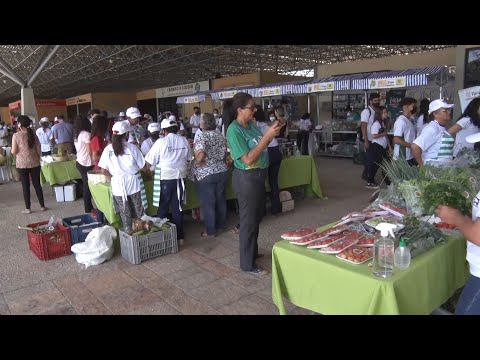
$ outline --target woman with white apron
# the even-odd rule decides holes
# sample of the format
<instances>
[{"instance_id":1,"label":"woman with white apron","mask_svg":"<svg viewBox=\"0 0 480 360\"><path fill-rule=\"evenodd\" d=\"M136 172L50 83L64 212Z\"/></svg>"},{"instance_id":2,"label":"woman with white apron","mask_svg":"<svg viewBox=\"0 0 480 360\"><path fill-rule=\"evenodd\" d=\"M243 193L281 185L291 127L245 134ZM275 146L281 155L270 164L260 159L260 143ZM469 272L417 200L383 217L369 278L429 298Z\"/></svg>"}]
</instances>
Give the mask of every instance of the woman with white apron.
<instances>
[{"instance_id":1,"label":"woman with white apron","mask_svg":"<svg viewBox=\"0 0 480 360\"><path fill-rule=\"evenodd\" d=\"M148 167L153 166L155 170L153 196L153 206L158 207L157 216L161 218L169 218L168 213L171 206L172 214L171 219L177 228L177 235L179 245L183 245L184 240L183 228L182 211L181 202L186 203L186 199L184 178L187 176L188 168L188 162L192 158L190 146L186 138L177 134L178 128L176 121L165 119L161 123L161 129L164 133L164 137L157 140L147 154L145 158Z\"/></svg>"},{"instance_id":2,"label":"woman with white apron","mask_svg":"<svg viewBox=\"0 0 480 360\"><path fill-rule=\"evenodd\" d=\"M112 141L104 150L98 164L102 171L107 177L111 177L111 188L115 213L119 213L122 220L124 231L130 234L132 233L132 219L137 218L141 218L145 213L145 208L142 199L142 189L139 171L144 171L148 170L143 156L138 147L131 143L127 143L130 127L124 122L118 122L113 125L112 132L113 132Z\"/></svg>"},{"instance_id":3,"label":"woman with white apron","mask_svg":"<svg viewBox=\"0 0 480 360\"><path fill-rule=\"evenodd\" d=\"M421 135L414 140L411 147L416 161L421 166L427 163L434 165L447 165L452 162L453 156L454 138L446 131L445 127L449 122L451 118L451 108L455 105L445 103L443 100L439 99L431 102L429 106L429 114L433 114L434 118L422 131Z\"/></svg>"}]
</instances>

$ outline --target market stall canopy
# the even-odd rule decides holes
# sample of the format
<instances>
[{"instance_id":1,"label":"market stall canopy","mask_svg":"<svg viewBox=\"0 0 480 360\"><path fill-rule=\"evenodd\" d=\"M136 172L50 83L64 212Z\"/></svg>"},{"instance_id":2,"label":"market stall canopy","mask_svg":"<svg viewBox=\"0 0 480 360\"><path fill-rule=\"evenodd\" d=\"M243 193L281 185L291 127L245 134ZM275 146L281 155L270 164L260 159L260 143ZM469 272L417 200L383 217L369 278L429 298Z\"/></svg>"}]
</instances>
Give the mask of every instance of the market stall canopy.
<instances>
[{"instance_id":1,"label":"market stall canopy","mask_svg":"<svg viewBox=\"0 0 480 360\"><path fill-rule=\"evenodd\" d=\"M445 65L440 65L428 67L403 70L375 72L367 74L363 74L363 77L352 81L351 89L358 90L375 89L409 87L427 85L430 76L439 74L447 68Z\"/></svg>"},{"instance_id":2,"label":"market stall canopy","mask_svg":"<svg viewBox=\"0 0 480 360\"><path fill-rule=\"evenodd\" d=\"M307 93L318 92L330 91L349 90L351 87L351 82L352 82L365 77L364 73L361 74L357 73L355 74L340 75L330 76L326 78L319 79L315 79L310 82L307 87Z\"/></svg>"},{"instance_id":3,"label":"market stall canopy","mask_svg":"<svg viewBox=\"0 0 480 360\"><path fill-rule=\"evenodd\" d=\"M205 92L201 92L194 94L186 96L177 97L176 103L178 104L195 103L202 102L206 100L206 97L209 93L209 91L203 91Z\"/></svg>"},{"instance_id":4,"label":"market stall canopy","mask_svg":"<svg viewBox=\"0 0 480 360\"><path fill-rule=\"evenodd\" d=\"M233 98L234 95L239 92L247 92L248 94L248 90L252 87L248 86L246 87L231 87L225 88L218 90L212 91L212 90L209 92L213 100L217 101L218 100L222 100L226 99Z\"/></svg>"},{"instance_id":5,"label":"market stall canopy","mask_svg":"<svg viewBox=\"0 0 480 360\"><path fill-rule=\"evenodd\" d=\"M286 95L303 94L307 94L307 84L310 80L307 79L303 80L297 80L288 82L276 83L269 84L248 89L247 92L254 97L266 97Z\"/></svg>"}]
</instances>

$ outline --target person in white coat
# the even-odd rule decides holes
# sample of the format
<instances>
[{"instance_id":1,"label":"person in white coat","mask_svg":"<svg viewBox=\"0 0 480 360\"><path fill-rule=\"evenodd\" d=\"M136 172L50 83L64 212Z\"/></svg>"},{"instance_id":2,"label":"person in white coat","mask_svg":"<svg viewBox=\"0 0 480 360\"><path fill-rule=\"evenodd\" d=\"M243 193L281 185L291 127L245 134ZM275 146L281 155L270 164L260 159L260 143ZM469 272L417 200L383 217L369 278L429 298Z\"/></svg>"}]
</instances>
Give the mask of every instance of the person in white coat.
<instances>
[{"instance_id":1,"label":"person in white coat","mask_svg":"<svg viewBox=\"0 0 480 360\"><path fill-rule=\"evenodd\" d=\"M150 123L148 126L147 130L149 135L149 137L142 142L141 147L141 151L144 156L146 156L148 152L149 152L153 145L159 138L164 136L160 135L161 128L159 123Z\"/></svg>"},{"instance_id":2,"label":"person in white coat","mask_svg":"<svg viewBox=\"0 0 480 360\"><path fill-rule=\"evenodd\" d=\"M36 130L36 134L39 139L41 146L41 154L42 156L46 156L51 155L52 143L53 135L52 131L49 126L50 124L49 120L47 117L43 117L40 121L40 123L41 127Z\"/></svg>"},{"instance_id":3,"label":"person in white coat","mask_svg":"<svg viewBox=\"0 0 480 360\"><path fill-rule=\"evenodd\" d=\"M460 151L464 148L473 149L475 145L465 141L468 136L479 132L480 118L479 109L480 111L480 98L474 98L468 105L465 110L456 123L448 129L448 133L453 136L455 136L455 140L453 152L453 156L456 157Z\"/></svg>"}]
</instances>

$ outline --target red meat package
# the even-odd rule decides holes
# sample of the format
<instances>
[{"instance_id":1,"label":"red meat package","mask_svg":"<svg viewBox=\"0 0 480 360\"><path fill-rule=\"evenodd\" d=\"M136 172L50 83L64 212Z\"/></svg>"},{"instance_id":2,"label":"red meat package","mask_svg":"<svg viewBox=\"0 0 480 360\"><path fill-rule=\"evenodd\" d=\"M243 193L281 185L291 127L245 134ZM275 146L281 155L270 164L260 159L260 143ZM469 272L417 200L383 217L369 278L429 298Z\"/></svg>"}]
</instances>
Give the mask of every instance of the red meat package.
<instances>
[{"instance_id":1,"label":"red meat package","mask_svg":"<svg viewBox=\"0 0 480 360\"><path fill-rule=\"evenodd\" d=\"M294 240L289 240L291 244L300 245L306 245L326 237L318 233L316 233Z\"/></svg>"},{"instance_id":2,"label":"red meat package","mask_svg":"<svg viewBox=\"0 0 480 360\"><path fill-rule=\"evenodd\" d=\"M365 262L369 260L373 257L373 249L371 248L362 247L355 245L347 249L336 255L336 257L342 260L355 264L360 264Z\"/></svg>"},{"instance_id":3,"label":"red meat package","mask_svg":"<svg viewBox=\"0 0 480 360\"><path fill-rule=\"evenodd\" d=\"M308 248L311 249L321 248L326 247L332 244L337 241L342 240L347 236L342 233L334 235L332 235L322 239L313 241L308 244Z\"/></svg>"},{"instance_id":4,"label":"red meat package","mask_svg":"<svg viewBox=\"0 0 480 360\"><path fill-rule=\"evenodd\" d=\"M403 216L408 215L408 212L404 209L398 207L390 203L386 202L383 203L378 206L383 209L396 216L403 218Z\"/></svg>"},{"instance_id":5,"label":"red meat package","mask_svg":"<svg viewBox=\"0 0 480 360\"><path fill-rule=\"evenodd\" d=\"M381 236L378 234L374 235L372 235L366 236L362 238L357 242L356 246L369 247L373 247L375 240L376 240Z\"/></svg>"},{"instance_id":6,"label":"red meat package","mask_svg":"<svg viewBox=\"0 0 480 360\"><path fill-rule=\"evenodd\" d=\"M343 233L346 235L345 239L337 241L329 246L319 249L319 252L329 254L337 254L351 246L357 243L358 240L364 236L365 235L361 232L357 231L347 231Z\"/></svg>"},{"instance_id":7,"label":"red meat package","mask_svg":"<svg viewBox=\"0 0 480 360\"><path fill-rule=\"evenodd\" d=\"M301 229L284 232L281 236L282 239L287 240L297 240L310 235L317 232L315 231L317 230L310 228L303 228Z\"/></svg>"}]
</instances>

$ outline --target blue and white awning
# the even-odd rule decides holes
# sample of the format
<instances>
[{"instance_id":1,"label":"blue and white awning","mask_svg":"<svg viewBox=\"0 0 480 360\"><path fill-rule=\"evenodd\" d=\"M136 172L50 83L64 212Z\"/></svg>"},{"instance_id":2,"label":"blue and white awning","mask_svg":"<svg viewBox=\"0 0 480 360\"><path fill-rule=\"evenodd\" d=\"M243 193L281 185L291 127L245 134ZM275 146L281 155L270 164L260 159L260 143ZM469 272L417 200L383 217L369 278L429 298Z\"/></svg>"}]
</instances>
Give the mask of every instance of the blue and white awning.
<instances>
[{"instance_id":1,"label":"blue and white awning","mask_svg":"<svg viewBox=\"0 0 480 360\"><path fill-rule=\"evenodd\" d=\"M389 88L408 87L427 85L428 81L428 76L437 74L444 70L446 66L440 65L438 66L434 66L422 68L402 70L392 71L375 72L367 74L358 74L363 75L363 79L352 80L352 89L360 90Z\"/></svg>"},{"instance_id":2,"label":"blue and white awning","mask_svg":"<svg viewBox=\"0 0 480 360\"><path fill-rule=\"evenodd\" d=\"M365 74L360 74L356 74L338 75L332 76L325 78L320 79L316 79L310 82L307 87L307 92L309 93L329 91L334 91L347 90L351 89L351 84L356 81L361 81L365 76Z\"/></svg>"},{"instance_id":3,"label":"blue and white awning","mask_svg":"<svg viewBox=\"0 0 480 360\"><path fill-rule=\"evenodd\" d=\"M276 83L260 86L253 88L248 89L247 92L254 97L268 97L284 95L298 95L307 93L307 83L311 80L297 80L293 81L280 83Z\"/></svg>"},{"instance_id":4,"label":"blue and white awning","mask_svg":"<svg viewBox=\"0 0 480 360\"><path fill-rule=\"evenodd\" d=\"M200 92L202 93L193 94L193 95L177 97L177 101L176 102L177 104L196 103L205 101L207 93L209 92Z\"/></svg>"},{"instance_id":5,"label":"blue and white awning","mask_svg":"<svg viewBox=\"0 0 480 360\"><path fill-rule=\"evenodd\" d=\"M213 100L217 101L218 100L222 100L232 98L236 93L241 92L247 92L248 94L248 90L252 88L251 86L249 87L243 87L226 88L214 91L212 90L209 92Z\"/></svg>"}]
</instances>

